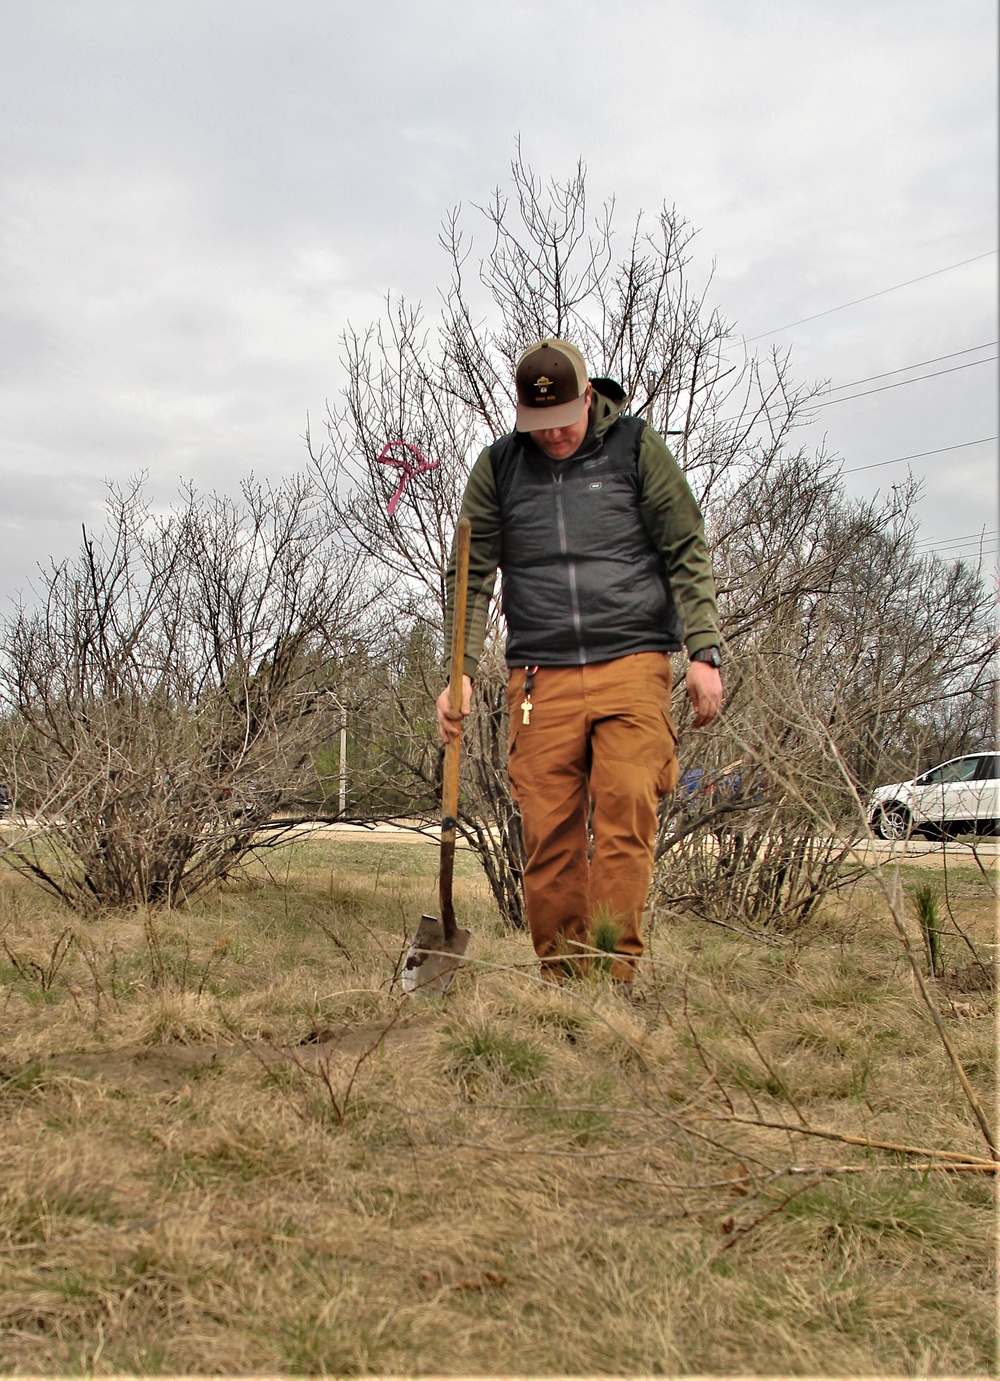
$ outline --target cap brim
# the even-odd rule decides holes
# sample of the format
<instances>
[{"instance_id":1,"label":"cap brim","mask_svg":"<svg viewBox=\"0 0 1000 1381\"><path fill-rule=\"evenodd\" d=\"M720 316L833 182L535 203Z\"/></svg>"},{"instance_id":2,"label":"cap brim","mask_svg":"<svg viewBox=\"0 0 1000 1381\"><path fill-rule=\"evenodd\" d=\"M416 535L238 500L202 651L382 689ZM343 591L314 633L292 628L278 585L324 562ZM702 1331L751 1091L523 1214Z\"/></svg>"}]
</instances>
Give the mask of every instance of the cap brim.
<instances>
[{"instance_id":1,"label":"cap brim","mask_svg":"<svg viewBox=\"0 0 1000 1381\"><path fill-rule=\"evenodd\" d=\"M586 409L586 393L565 404L544 408L530 408L518 402L516 413L516 427L518 431L529 432L570 426L579 421Z\"/></svg>"}]
</instances>

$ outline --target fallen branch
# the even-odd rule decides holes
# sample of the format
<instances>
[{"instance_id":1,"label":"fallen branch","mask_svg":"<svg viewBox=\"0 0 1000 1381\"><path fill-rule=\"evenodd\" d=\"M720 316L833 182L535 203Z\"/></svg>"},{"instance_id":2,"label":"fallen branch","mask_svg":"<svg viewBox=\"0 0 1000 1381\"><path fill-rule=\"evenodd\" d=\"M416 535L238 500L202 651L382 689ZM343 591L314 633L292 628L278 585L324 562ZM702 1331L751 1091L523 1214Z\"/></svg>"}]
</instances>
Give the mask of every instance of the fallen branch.
<instances>
[{"instance_id":1,"label":"fallen branch","mask_svg":"<svg viewBox=\"0 0 1000 1381\"><path fill-rule=\"evenodd\" d=\"M707 1120L738 1123L783 1131L800 1135L808 1135L853 1145L908 1155L915 1155L952 1162L965 1166L995 1173L1000 1169L1000 1164L993 1160L976 1156L970 1153L961 1153L913 1146L816 1128L741 1116L736 1114L704 1113L695 1115L697 1120Z\"/></svg>"}]
</instances>

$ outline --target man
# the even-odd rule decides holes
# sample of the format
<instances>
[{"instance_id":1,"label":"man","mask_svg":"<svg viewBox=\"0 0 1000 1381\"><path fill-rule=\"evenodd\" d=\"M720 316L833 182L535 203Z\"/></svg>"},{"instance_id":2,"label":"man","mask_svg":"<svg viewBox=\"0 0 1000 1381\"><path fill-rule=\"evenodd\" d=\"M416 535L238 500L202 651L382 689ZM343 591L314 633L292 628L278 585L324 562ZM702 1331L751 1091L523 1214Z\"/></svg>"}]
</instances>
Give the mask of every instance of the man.
<instances>
[{"instance_id":1,"label":"man","mask_svg":"<svg viewBox=\"0 0 1000 1381\"><path fill-rule=\"evenodd\" d=\"M671 717L671 653L688 646L687 688L699 727L713 720L722 703L717 606L702 517L686 480L662 439L639 418L624 415L624 391L610 379L589 380L582 354L568 342L550 337L525 349L516 367L517 429L483 451L471 473L461 508L472 524L468 623L462 711L454 716L445 690L437 701L438 725L446 742L461 732L461 716L467 716L498 566L507 631L510 785L520 809L526 853L524 881L528 923L544 977L557 982L591 949L595 926L604 921L614 928L613 981L630 983L643 950L641 918L652 876L658 797L676 786L675 734ZM448 571L447 635L450 639L455 561Z\"/></svg>"}]
</instances>

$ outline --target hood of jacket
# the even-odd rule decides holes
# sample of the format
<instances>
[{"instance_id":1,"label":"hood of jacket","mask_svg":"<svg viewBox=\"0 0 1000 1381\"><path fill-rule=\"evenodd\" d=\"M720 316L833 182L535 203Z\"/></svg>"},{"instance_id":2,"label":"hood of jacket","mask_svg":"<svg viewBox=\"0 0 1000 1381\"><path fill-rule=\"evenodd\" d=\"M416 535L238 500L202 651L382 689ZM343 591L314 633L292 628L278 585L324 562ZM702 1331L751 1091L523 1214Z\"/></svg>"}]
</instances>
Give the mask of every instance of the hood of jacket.
<instances>
[{"instance_id":1,"label":"hood of jacket","mask_svg":"<svg viewBox=\"0 0 1000 1381\"><path fill-rule=\"evenodd\" d=\"M619 383L608 378L591 378L590 382L594 390L593 395L591 424L588 429L588 437L598 438L604 435L611 426L624 412L629 399Z\"/></svg>"}]
</instances>

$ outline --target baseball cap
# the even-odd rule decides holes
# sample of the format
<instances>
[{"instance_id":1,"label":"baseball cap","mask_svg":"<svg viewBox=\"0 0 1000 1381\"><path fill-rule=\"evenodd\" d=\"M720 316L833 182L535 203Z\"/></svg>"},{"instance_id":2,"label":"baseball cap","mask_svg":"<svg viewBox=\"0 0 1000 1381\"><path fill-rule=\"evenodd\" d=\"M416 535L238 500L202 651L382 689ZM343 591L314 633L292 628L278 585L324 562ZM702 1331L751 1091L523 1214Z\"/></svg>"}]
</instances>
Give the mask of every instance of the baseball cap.
<instances>
[{"instance_id":1,"label":"baseball cap","mask_svg":"<svg viewBox=\"0 0 1000 1381\"><path fill-rule=\"evenodd\" d=\"M583 416L588 378L587 367L579 350L567 341L555 338L547 338L534 343L523 352L517 363L515 377L517 400L516 426L519 431L535 431L572 425Z\"/></svg>"}]
</instances>

